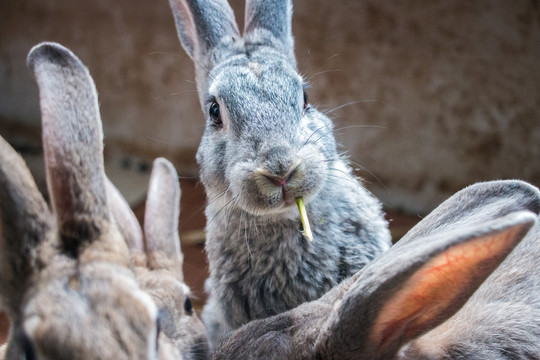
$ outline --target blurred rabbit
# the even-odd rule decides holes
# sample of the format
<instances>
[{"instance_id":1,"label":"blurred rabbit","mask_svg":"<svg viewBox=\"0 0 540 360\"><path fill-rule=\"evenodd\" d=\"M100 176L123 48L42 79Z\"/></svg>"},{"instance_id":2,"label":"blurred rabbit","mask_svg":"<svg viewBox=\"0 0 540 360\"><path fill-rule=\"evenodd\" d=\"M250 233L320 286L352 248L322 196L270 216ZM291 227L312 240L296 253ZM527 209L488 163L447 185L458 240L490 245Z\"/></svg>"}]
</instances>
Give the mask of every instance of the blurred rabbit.
<instances>
[{"instance_id":1,"label":"blurred rabbit","mask_svg":"<svg viewBox=\"0 0 540 360\"><path fill-rule=\"evenodd\" d=\"M179 246L178 225L180 201L180 190L177 173L172 164L162 157L154 161L146 204L143 235L137 219L124 199L112 184L108 182L108 189L111 199L115 199L113 213L130 249L131 259L138 282L142 289L148 292L158 307L160 330L159 345L165 342L169 343L180 352L185 360L208 358L208 342L206 330L194 311L190 298L190 290L184 282L182 269L183 257Z\"/></svg>"},{"instance_id":2,"label":"blurred rabbit","mask_svg":"<svg viewBox=\"0 0 540 360\"><path fill-rule=\"evenodd\" d=\"M205 330L193 312L188 297L189 290L183 282L181 268L182 262L177 233L179 190L175 170L163 159L156 160L151 179L144 243L141 229L126 201L105 176L103 162L103 138L95 87L87 70L77 57L67 49L56 43L42 43L31 50L27 60L39 85L43 127L43 141L48 185L53 211L49 210L22 159L4 140L0 138L0 306L7 311L11 325L8 344L0 349L0 358L15 359L207 359Z\"/></svg>"},{"instance_id":3,"label":"blurred rabbit","mask_svg":"<svg viewBox=\"0 0 540 360\"><path fill-rule=\"evenodd\" d=\"M129 258L125 242L110 213L110 204L105 191L106 181L103 164L102 132L95 87L87 69L70 51L55 43L43 43L33 48L28 57L28 64L35 76L39 87L47 181L52 207L51 212L42 197L22 159L4 140L0 138L0 296L2 307L8 314L11 324L6 353L6 359L155 359L158 309L147 293L140 289L132 271L128 268Z\"/></svg>"},{"instance_id":4,"label":"blurred rabbit","mask_svg":"<svg viewBox=\"0 0 540 360\"><path fill-rule=\"evenodd\" d=\"M461 191L445 202L409 232L402 240L372 263L319 299L273 317L251 322L238 330L225 340L213 355L212 359L357 359L540 359L540 227L537 223L540 206L540 193L533 186L517 181L501 181L476 184Z\"/></svg>"},{"instance_id":5,"label":"blurred rabbit","mask_svg":"<svg viewBox=\"0 0 540 360\"><path fill-rule=\"evenodd\" d=\"M252 320L277 314L319 297L340 282L356 272L390 246L390 236L380 203L355 178L346 160L337 151L331 120L308 103L304 80L297 70L291 29L292 5L290 0L247 0L244 36L240 36L232 10L226 0L169 0L181 42L195 64L197 86L203 111L206 115L206 127L197 155L201 178L207 193L207 249L210 271L210 299L202 314L212 342L216 343L223 334ZM302 197L307 205L307 213L313 227L313 243L302 237L300 217L294 201Z\"/></svg>"}]
</instances>

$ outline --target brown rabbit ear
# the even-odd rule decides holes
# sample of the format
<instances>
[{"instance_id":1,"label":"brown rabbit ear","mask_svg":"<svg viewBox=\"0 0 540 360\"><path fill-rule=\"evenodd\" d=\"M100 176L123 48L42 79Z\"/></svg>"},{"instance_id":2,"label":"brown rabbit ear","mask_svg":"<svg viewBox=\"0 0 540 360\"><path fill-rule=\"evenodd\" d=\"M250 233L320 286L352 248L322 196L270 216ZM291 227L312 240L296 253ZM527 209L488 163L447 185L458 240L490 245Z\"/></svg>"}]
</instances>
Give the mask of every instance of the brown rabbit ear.
<instances>
[{"instance_id":1,"label":"brown rabbit ear","mask_svg":"<svg viewBox=\"0 0 540 360\"><path fill-rule=\"evenodd\" d=\"M132 258L138 262L142 261L146 262L142 229L136 217L128 203L113 183L106 177L106 185L108 200L111 209L112 215L115 220L117 226L128 247Z\"/></svg>"},{"instance_id":2,"label":"brown rabbit ear","mask_svg":"<svg viewBox=\"0 0 540 360\"><path fill-rule=\"evenodd\" d=\"M106 198L104 169L102 152L103 148L101 123L95 87L87 69L73 53L59 44L51 43L43 43L30 50L27 61L36 78L40 92L40 104L42 116L44 150L47 174L47 181L54 211L63 245L68 252L76 252L82 242L91 242L99 237L105 223L109 223L109 211Z\"/></svg>"},{"instance_id":3,"label":"brown rabbit ear","mask_svg":"<svg viewBox=\"0 0 540 360\"><path fill-rule=\"evenodd\" d=\"M10 312L15 310L21 302L22 292L25 288L24 284L31 276L36 266L36 247L47 238L52 228L52 218L48 208L23 160L5 140L0 137L0 294L6 302Z\"/></svg>"},{"instance_id":4,"label":"brown rabbit ear","mask_svg":"<svg viewBox=\"0 0 540 360\"><path fill-rule=\"evenodd\" d=\"M149 267L155 269L160 268L172 270L182 279L182 265L183 257L180 248L180 241L178 233L178 227L180 200L180 190L178 178L176 171L171 163L163 158L159 158L154 161L146 204L144 223L146 249L148 257Z\"/></svg>"},{"instance_id":5,"label":"brown rabbit ear","mask_svg":"<svg viewBox=\"0 0 540 360\"><path fill-rule=\"evenodd\" d=\"M340 305L330 318L319 340L319 346L336 354L342 354L342 359L381 359L392 358L402 345L437 326L456 313L483 282L500 264L536 222L536 215L523 210L475 227L456 230L422 239L411 246L393 248L366 269L344 297Z\"/></svg>"}]
</instances>

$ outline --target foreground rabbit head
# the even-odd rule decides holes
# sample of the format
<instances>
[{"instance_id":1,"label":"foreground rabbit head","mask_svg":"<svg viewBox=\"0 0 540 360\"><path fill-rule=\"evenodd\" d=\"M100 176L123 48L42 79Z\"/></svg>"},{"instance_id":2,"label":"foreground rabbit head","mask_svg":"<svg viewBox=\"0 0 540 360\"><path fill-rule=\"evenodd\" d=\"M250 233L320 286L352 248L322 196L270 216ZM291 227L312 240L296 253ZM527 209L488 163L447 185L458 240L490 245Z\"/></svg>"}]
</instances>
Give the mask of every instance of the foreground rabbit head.
<instances>
[{"instance_id":1,"label":"foreground rabbit head","mask_svg":"<svg viewBox=\"0 0 540 360\"><path fill-rule=\"evenodd\" d=\"M538 189L517 180L476 184L453 196L415 227L389 251L318 300L271 318L254 321L239 329L223 342L214 355L214 359L445 359L534 359L540 352L538 337L540 330L540 273L538 262L540 255L540 229L536 224L540 210L540 194Z\"/></svg>"},{"instance_id":2,"label":"foreground rabbit head","mask_svg":"<svg viewBox=\"0 0 540 360\"><path fill-rule=\"evenodd\" d=\"M28 62L39 84L47 181L52 207L51 211L40 194L22 158L0 137L0 230L0 296L2 308L8 312L11 324L8 346L0 351L8 359L192 359L207 358L204 327L190 309L189 291L182 278L182 261L177 232L180 193L174 167L164 159L156 160L151 179L144 239L140 227L128 204L104 174L102 130L94 84L85 66L67 49L56 43L42 43L29 53Z\"/></svg>"},{"instance_id":3,"label":"foreground rabbit head","mask_svg":"<svg viewBox=\"0 0 540 360\"><path fill-rule=\"evenodd\" d=\"M178 233L178 225L180 201L180 190L177 173L172 164L165 159L159 158L154 161L146 204L144 223L144 234L128 204L112 184L108 183L109 196L114 200L113 213L130 249L131 259L139 285L147 292L158 307L159 345L168 344L179 353L184 360L204 359L208 358L208 342L205 328L195 313L190 298L190 290L183 281L182 265L183 261Z\"/></svg>"},{"instance_id":4,"label":"foreground rabbit head","mask_svg":"<svg viewBox=\"0 0 540 360\"><path fill-rule=\"evenodd\" d=\"M93 82L86 68L70 51L56 44L44 43L33 48L28 57L28 64L35 76L39 87L43 129L43 139L48 188L52 206L50 210L37 188L22 159L4 140L0 140L0 201L1 223L0 250L0 291L3 307L9 315L11 326L6 357L12 359L156 359L156 345L158 309L147 293L141 290L128 266L128 252L124 239L111 216L103 164L102 146L102 133L96 93Z\"/></svg>"}]
</instances>

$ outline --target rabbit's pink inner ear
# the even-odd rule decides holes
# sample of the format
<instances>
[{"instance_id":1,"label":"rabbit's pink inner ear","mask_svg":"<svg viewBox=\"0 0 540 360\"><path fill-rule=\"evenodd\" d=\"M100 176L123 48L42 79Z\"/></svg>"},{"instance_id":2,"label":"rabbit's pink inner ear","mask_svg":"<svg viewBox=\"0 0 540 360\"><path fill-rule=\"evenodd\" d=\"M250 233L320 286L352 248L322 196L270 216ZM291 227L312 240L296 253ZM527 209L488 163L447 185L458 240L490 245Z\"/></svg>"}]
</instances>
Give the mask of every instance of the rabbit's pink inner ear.
<instances>
[{"instance_id":1,"label":"rabbit's pink inner ear","mask_svg":"<svg viewBox=\"0 0 540 360\"><path fill-rule=\"evenodd\" d=\"M188 54L192 57L197 53L197 35L195 26L193 18L185 2L180 0L169 0L169 3L172 10L179 37L183 46Z\"/></svg>"},{"instance_id":2,"label":"rabbit's pink inner ear","mask_svg":"<svg viewBox=\"0 0 540 360\"><path fill-rule=\"evenodd\" d=\"M174 17L175 23L179 37L183 47L191 58L199 65L205 56L215 48L219 48L222 44L223 39L239 37L239 33L235 18L234 13L227 0L197 1L173 0L168 0Z\"/></svg>"},{"instance_id":3,"label":"rabbit's pink inner ear","mask_svg":"<svg viewBox=\"0 0 540 360\"><path fill-rule=\"evenodd\" d=\"M71 191L69 191L69 176L61 167L61 160L55 159L57 158L46 154L45 163L46 161L47 178L52 180L47 180L49 194L52 201L52 207L56 214L63 213L72 214L74 211L74 206ZM46 146L45 142L49 142L52 140L44 139L44 146Z\"/></svg>"},{"instance_id":4,"label":"rabbit's pink inner ear","mask_svg":"<svg viewBox=\"0 0 540 360\"><path fill-rule=\"evenodd\" d=\"M457 312L480 285L497 267L511 251L523 236L524 231L528 230L530 223L514 226L495 233L481 236L467 242L454 246L439 254L414 273L403 285L382 307L371 331L370 341L380 353L387 347L399 346L434 328Z\"/></svg>"}]
</instances>

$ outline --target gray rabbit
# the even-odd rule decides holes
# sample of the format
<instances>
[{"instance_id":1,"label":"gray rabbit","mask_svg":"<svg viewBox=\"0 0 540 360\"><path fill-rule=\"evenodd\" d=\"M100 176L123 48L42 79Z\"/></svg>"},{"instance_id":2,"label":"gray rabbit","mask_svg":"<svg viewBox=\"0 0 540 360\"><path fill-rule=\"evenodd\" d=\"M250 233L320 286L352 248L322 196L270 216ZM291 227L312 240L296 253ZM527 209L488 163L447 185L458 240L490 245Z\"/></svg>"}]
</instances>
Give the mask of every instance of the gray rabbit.
<instances>
[{"instance_id":1,"label":"gray rabbit","mask_svg":"<svg viewBox=\"0 0 540 360\"><path fill-rule=\"evenodd\" d=\"M177 223L179 190L175 172L171 165L163 160L156 161L152 174L151 189L147 203L152 210L147 212L144 241L147 247L142 246L142 232L127 203L105 176L103 160L103 137L95 86L86 68L71 51L56 43L42 43L31 50L27 62L35 76L39 87L47 181L52 209L45 202L22 158L0 136L0 307L8 314L11 326L7 344L0 348L0 359L86 359L158 359L162 360L206 358L206 333L202 324L193 313L188 298L189 290L183 282L181 269L182 257L178 247Z\"/></svg>"},{"instance_id":2,"label":"gray rabbit","mask_svg":"<svg viewBox=\"0 0 540 360\"><path fill-rule=\"evenodd\" d=\"M197 153L201 179L207 192L207 249L210 274L210 299L202 314L214 344L225 333L250 321L277 314L319 297L337 284L362 268L390 246L390 236L380 203L355 178L346 160L337 152L331 120L308 103L304 82L296 66L291 29L292 1L247 0L244 35L240 36L232 10L226 0L169 0L181 42L195 64L197 87L206 122L205 131ZM294 203L298 199L305 200L313 234L312 243L303 236L299 213Z\"/></svg>"},{"instance_id":3,"label":"gray rabbit","mask_svg":"<svg viewBox=\"0 0 540 360\"><path fill-rule=\"evenodd\" d=\"M540 359L540 226L537 221L540 210L540 192L534 186L518 181L499 181L473 185L456 194L435 210L386 253L316 301L303 304L292 310L269 318L253 321L239 329L224 341L211 357L216 360L249 359L301 359L380 360L384 359L415 360L428 359L497 360Z\"/></svg>"}]
</instances>

